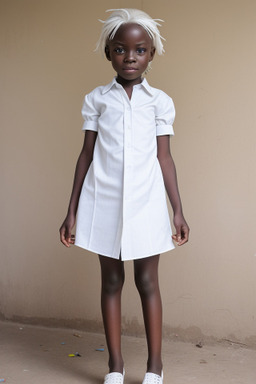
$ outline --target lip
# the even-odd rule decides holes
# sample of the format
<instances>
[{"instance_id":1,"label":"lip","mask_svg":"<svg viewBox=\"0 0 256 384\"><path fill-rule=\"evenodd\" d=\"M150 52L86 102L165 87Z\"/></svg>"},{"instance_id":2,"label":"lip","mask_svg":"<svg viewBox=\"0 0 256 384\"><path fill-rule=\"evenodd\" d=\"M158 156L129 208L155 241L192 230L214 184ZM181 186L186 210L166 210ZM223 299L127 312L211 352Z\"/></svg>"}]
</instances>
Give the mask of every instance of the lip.
<instances>
[{"instance_id":1,"label":"lip","mask_svg":"<svg viewBox=\"0 0 256 384\"><path fill-rule=\"evenodd\" d=\"M136 72L137 70L137 68L131 67L126 67L122 69L126 72Z\"/></svg>"}]
</instances>

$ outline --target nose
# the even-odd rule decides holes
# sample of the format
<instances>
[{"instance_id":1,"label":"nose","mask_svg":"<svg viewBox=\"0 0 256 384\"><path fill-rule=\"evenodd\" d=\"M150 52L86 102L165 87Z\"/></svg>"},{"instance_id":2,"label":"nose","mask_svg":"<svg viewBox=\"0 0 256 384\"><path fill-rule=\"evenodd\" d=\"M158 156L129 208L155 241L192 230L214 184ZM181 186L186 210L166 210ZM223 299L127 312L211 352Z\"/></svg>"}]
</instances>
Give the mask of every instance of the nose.
<instances>
[{"instance_id":1,"label":"nose","mask_svg":"<svg viewBox=\"0 0 256 384\"><path fill-rule=\"evenodd\" d=\"M134 51L130 50L132 51L126 51L126 54L124 58L124 61L129 63L134 62L136 61L136 57L135 56Z\"/></svg>"}]
</instances>

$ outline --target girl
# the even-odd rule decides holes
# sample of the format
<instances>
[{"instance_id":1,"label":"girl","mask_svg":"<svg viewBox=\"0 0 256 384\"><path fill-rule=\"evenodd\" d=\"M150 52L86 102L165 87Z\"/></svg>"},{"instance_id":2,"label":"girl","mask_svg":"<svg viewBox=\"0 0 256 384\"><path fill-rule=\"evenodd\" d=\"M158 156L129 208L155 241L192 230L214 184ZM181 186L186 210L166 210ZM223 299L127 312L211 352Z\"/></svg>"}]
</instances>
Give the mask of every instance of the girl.
<instances>
[{"instance_id":1,"label":"girl","mask_svg":"<svg viewBox=\"0 0 256 384\"><path fill-rule=\"evenodd\" d=\"M124 281L124 260L134 260L135 283L141 298L148 348L147 368L143 384L163 383L161 351L162 327L162 308L158 280L159 254L174 248L172 238L180 246L188 241L189 229L183 215L181 202L178 190L175 167L170 151L169 139L173 132L172 126L175 115L172 99L163 92L150 86L142 76L147 70L156 53L163 54L163 47L158 27L159 23L140 10L130 9L119 9L114 11L104 23L98 46L112 65L117 74L110 84L98 87L86 96L82 110L85 134L83 147L77 162L72 192L67 215L60 229L60 238L63 244L68 247L73 244L99 254L102 282L101 307L109 355L109 372L105 378L104 384L122 384L124 379L124 365L121 352L121 293ZM172 237L166 201L165 190L173 208L176 233ZM71 233L77 215L76 238Z\"/></svg>"}]
</instances>

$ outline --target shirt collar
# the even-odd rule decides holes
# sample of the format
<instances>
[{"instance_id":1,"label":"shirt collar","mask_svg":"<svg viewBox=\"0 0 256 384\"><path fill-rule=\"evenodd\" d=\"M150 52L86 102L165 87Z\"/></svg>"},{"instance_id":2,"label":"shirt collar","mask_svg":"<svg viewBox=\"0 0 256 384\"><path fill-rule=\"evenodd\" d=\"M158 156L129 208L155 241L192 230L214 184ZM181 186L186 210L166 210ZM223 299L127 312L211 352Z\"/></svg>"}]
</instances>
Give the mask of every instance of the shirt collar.
<instances>
[{"instance_id":1,"label":"shirt collar","mask_svg":"<svg viewBox=\"0 0 256 384\"><path fill-rule=\"evenodd\" d=\"M113 86L116 86L118 88L122 87L118 82L117 84L116 77L114 77L112 81L110 83L103 87L102 92L102 94L104 94L111 90ZM136 86L134 87L139 86L143 88L152 96L153 94L152 89L145 78L144 78L141 84L135 85Z\"/></svg>"}]
</instances>

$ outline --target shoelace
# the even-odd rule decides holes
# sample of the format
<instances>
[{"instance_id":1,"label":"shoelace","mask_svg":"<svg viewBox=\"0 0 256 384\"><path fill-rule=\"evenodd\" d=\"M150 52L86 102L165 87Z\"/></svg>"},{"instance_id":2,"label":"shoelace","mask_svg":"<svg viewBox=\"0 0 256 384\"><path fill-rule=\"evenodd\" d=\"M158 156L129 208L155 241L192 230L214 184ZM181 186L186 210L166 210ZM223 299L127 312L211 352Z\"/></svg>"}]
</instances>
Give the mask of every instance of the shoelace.
<instances>
[{"instance_id":1,"label":"shoelace","mask_svg":"<svg viewBox=\"0 0 256 384\"><path fill-rule=\"evenodd\" d=\"M162 377L156 374L152 373L146 373L145 377L144 378L143 384L162 384L163 382Z\"/></svg>"},{"instance_id":2,"label":"shoelace","mask_svg":"<svg viewBox=\"0 0 256 384\"><path fill-rule=\"evenodd\" d=\"M105 377L104 384L123 384L123 380L124 378L122 374L117 372L112 372L114 373L107 374Z\"/></svg>"}]
</instances>

